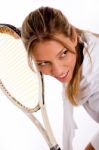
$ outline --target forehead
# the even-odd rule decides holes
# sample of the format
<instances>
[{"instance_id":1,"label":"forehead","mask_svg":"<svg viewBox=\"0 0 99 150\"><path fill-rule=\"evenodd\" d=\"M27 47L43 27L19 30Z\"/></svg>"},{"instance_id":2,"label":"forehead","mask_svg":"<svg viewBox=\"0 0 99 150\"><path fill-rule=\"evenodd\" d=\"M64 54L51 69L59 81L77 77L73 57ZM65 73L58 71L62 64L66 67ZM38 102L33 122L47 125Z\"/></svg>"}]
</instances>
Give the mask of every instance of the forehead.
<instances>
[{"instance_id":1,"label":"forehead","mask_svg":"<svg viewBox=\"0 0 99 150\"><path fill-rule=\"evenodd\" d=\"M64 47L63 45L58 42L54 41L44 41L39 43L34 47L33 51L33 55L36 59L41 60L41 59L46 60L47 60L51 57L52 58L56 57Z\"/></svg>"},{"instance_id":2,"label":"forehead","mask_svg":"<svg viewBox=\"0 0 99 150\"><path fill-rule=\"evenodd\" d=\"M65 37L63 34L56 34L54 37L56 38L52 39L43 40L39 42L38 41L34 47L33 46L32 52L35 57L39 56L39 58L41 57L42 59L42 55L44 57L46 57L50 55L54 55L54 56L58 54L62 49L63 48L65 47L66 48L70 50L72 50L71 42L70 38Z\"/></svg>"}]
</instances>

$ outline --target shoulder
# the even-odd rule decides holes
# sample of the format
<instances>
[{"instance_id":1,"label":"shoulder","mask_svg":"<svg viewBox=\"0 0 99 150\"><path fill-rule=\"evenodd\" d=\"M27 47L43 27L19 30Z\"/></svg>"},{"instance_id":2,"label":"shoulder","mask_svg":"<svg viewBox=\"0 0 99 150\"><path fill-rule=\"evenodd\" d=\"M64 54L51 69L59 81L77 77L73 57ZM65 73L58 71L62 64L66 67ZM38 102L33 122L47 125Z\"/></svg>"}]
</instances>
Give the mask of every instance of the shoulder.
<instances>
[{"instance_id":1,"label":"shoulder","mask_svg":"<svg viewBox=\"0 0 99 150\"><path fill-rule=\"evenodd\" d=\"M83 31L81 35L82 42L83 41L87 42L87 44L91 44L95 42L95 43L99 42L99 35L97 33L97 35L91 32L87 31Z\"/></svg>"},{"instance_id":2,"label":"shoulder","mask_svg":"<svg viewBox=\"0 0 99 150\"><path fill-rule=\"evenodd\" d=\"M94 35L90 32L84 32L82 35L82 40L84 43L84 47L83 52L84 58L82 66L82 72L83 76L87 76L86 77L88 76L89 81L91 76L92 77L94 74L95 76L98 68L99 70L99 38ZM99 71L98 72L99 74Z\"/></svg>"},{"instance_id":3,"label":"shoulder","mask_svg":"<svg viewBox=\"0 0 99 150\"><path fill-rule=\"evenodd\" d=\"M82 35L82 39L84 43L85 46L83 51L84 59L82 65L82 78L80 84L80 88L78 96L79 101L80 100L82 100L82 103L87 102L85 101L89 100L90 96L97 92L99 92L99 38L92 34L93 33L88 32L84 32Z\"/></svg>"},{"instance_id":4,"label":"shoulder","mask_svg":"<svg viewBox=\"0 0 99 150\"><path fill-rule=\"evenodd\" d=\"M99 49L99 37L95 36L93 33L89 32L83 32L81 36L82 41L83 41L85 46L90 54L93 52L95 52L95 51L95 50ZM99 52L99 51L96 51L96 52Z\"/></svg>"}]
</instances>

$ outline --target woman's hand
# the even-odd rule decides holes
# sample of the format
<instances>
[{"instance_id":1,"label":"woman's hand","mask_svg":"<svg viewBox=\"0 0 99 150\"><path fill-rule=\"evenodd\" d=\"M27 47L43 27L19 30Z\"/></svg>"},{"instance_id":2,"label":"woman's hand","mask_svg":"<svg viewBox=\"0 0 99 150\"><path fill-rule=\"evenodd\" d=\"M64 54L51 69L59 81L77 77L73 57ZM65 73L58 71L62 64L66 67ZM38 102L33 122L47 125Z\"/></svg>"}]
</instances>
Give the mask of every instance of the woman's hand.
<instances>
[{"instance_id":1,"label":"woman's hand","mask_svg":"<svg viewBox=\"0 0 99 150\"><path fill-rule=\"evenodd\" d=\"M84 150L95 150L95 148L91 145L93 144L89 143Z\"/></svg>"}]
</instances>

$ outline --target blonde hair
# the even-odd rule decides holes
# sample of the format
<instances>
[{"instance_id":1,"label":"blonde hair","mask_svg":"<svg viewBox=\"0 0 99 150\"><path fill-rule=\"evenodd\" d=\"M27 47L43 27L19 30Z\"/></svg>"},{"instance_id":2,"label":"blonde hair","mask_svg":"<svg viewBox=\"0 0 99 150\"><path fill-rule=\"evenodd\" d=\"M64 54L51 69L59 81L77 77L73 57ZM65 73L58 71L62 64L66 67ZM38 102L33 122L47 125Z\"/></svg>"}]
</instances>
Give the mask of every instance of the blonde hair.
<instances>
[{"instance_id":1,"label":"blonde hair","mask_svg":"<svg viewBox=\"0 0 99 150\"><path fill-rule=\"evenodd\" d=\"M55 40L66 46L66 43L64 43L55 37L54 35L58 33L64 34L67 37L71 38L75 32L79 35L81 34L82 30L77 29L70 24L67 19L62 13L60 10L48 7L39 7L41 8L37 9L29 14L25 19L22 25L22 36L23 42L25 46L28 53L28 55L29 65L31 66L32 57L33 53L33 48L38 42L48 40ZM67 95L70 101L73 105L77 105L77 101L75 98L79 90L79 85L81 77L81 66L83 57L82 54L81 47L79 49L79 47L77 44L76 51L77 59L75 67L73 74L73 76L66 90ZM82 46L81 44L79 45Z\"/></svg>"}]
</instances>

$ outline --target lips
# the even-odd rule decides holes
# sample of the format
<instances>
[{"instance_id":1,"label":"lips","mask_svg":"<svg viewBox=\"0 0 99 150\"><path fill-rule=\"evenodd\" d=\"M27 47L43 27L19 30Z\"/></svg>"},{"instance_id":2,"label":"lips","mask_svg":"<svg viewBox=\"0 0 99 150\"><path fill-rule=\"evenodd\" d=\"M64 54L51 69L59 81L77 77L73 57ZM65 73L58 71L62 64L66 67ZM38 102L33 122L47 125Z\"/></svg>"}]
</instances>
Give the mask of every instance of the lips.
<instances>
[{"instance_id":1,"label":"lips","mask_svg":"<svg viewBox=\"0 0 99 150\"><path fill-rule=\"evenodd\" d=\"M69 71L65 73L64 73L61 75L57 77L55 77L56 79L62 82L65 82L67 78Z\"/></svg>"}]
</instances>

